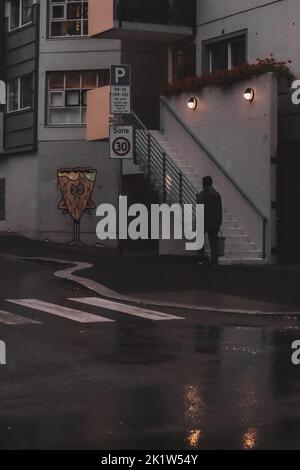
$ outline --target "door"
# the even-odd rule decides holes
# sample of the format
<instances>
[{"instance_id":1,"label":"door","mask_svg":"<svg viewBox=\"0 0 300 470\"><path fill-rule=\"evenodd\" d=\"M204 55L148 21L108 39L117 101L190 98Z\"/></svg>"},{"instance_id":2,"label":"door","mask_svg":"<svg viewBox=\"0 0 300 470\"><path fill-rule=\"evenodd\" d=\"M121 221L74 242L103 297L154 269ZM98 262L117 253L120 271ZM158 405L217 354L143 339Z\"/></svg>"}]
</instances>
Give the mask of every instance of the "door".
<instances>
[{"instance_id":1,"label":"door","mask_svg":"<svg viewBox=\"0 0 300 470\"><path fill-rule=\"evenodd\" d=\"M278 247L279 261L286 264L300 264L300 144L286 149L280 152L279 158L278 179Z\"/></svg>"},{"instance_id":2,"label":"door","mask_svg":"<svg viewBox=\"0 0 300 470\"><path fill-rule=\"evenodd\" d=\"M142 204L147 207L149 216L151 213L151 204L159 204L158 194L154 191L152 186L144 176L143 174L134 174L130 175L124 175L122 179L122 194L128 196L128 206L135 204ZM129 239L123 242L123 251L126 252L134 251L150 252L154 254L158 253L159 247L159 240L136 240L134 241ZM149 217L149 233L151 233L151 218ZM128 223L135 218L128 218Z\"/></svg>"}]
</instances>

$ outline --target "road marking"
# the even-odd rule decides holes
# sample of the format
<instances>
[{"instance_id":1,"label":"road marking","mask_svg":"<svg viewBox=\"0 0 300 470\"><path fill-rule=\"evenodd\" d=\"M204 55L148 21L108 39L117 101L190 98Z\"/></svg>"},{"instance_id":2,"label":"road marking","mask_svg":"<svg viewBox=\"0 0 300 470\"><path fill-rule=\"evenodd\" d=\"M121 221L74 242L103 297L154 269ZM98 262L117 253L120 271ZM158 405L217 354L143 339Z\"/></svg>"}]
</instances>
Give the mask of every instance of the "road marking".
<instances>
[{"instance_id":1,"label":"road marking","mask_svg":"<svg viewBox=\"0 0 300 470\"><path fill-rule=\"evenodd\" d=\"M40 322L29 319L25 317L20 316L6 311L0 310L0 323L6 324L9 325L16 325L37 324L41 324Z\"/></svg>"},{"instance_id":2,"label":"road marking","mask_svg":"<svg viewBox=\"0 0 300 470\"><path fill-rule=\"evenodd\" d=\"M93 297L87 298L70 298L69 300L82 303L88 305L99 307L110 310L120 313L124 313L130 315L156 321L180 320L184 320L185 318L167 314L138 307L117 302L110 301L105 299Z\"/></svg>"},{"instance_id":3,"label":"road marking","mask_svg":"<svg viewBox=\"0 0 300 470\"><path fill-rule=\"evenodd\" d=\"M92 323L109 322L113 322L115 321L107 318L81 311L42 301L35 299L16 299L18 300L7 299L7 301L13 303L33 309L41 311L64 318L72 320L76 322L83 323Z\"/></svg>"}]
</instances>

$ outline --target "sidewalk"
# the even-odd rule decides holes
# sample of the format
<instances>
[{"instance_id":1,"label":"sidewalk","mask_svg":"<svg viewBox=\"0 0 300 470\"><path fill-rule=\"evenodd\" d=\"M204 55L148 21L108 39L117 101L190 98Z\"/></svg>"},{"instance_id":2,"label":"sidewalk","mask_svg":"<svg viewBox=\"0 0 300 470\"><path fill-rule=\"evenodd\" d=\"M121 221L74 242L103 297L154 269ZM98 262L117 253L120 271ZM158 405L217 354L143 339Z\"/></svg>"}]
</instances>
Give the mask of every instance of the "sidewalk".
<instances>
[{"instance_id":1,"label":"sidewalk","mask_svg":"<svg viewBox=\"0 0 300 470\"><path fill-rule=\"evenodd\" d=\"M193 265L193 259L189 257L127 256L121 258L116 251L103 248L84 247L76 248L68 245L38 242L15 236L0 235L0 253L25 257L39 257L75 261L83 261L94 264L92 268L82 271L78 275L94 280L115 291L124 295L158 301L199 306L241 310L252 310L266 312L277 312L284 311L289 312L300 311L300 291L299 287L300 273L300 266L279 266L273 265L251 266L221 266L218 271L211 271L204 267L199 269Z\"/></svg>"}]
</instances>

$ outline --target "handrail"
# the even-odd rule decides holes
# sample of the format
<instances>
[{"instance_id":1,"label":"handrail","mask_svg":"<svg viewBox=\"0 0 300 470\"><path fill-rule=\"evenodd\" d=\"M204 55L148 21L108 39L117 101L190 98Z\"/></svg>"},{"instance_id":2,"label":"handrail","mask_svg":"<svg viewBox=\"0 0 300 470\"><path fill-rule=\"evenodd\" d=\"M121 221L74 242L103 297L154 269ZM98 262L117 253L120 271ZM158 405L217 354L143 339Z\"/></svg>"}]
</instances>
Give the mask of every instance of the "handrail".
<instances>
[{"instance_id":1,"label":"handrail","mask_svg":"<svg viewBox=\"0 0 300 470\"><path fill-rule=\"evenodd\" d=\"M178 166L169 156L165 151L158 141L155 138L155 143L162 153L166 154L172 166L174 166L179 173L181 174L183 173L182 171ZM153 137L149 131L137 115L133 112L131 114L141 127L142 130L146 131L147 135L150 135L152 138L153 140ZM197 190L192 183L188 180L189 184L191 188L195 193L197 195L199 191L197 191Z\"/></svg>"},{"instance_id":2,"label":"handrail","mask_svg":"<svg viewBox=\"0 0 300 470\"><path fill-rule=\"evenodd\" d=\"M250 198L243 190L239 185L232 177L220 164L216 159L193 132L184 122L177 114L173 109L168 102L165 97L161 96L160 100L163 104L184 129L193 139L198 145L206 154L208 157L218 168L230 182L238 191L248 203L258 214L263 219L268 223L268 218L263 213Z\"/></svg>"},{"instance_id":3,"label":"handrail","mask_svg":"<svg viewBox=\"0 0 300 470\"><path fill-rule=\"evenodd\" d=\"M145 126L141 120L133 112L123 117L123 123L127 125L133 125L135 130L134 135L134 140L135 154L143 164L145 171L154 184L157 183L162 194L164 202L171 202L178 203L182 206L184 204L189 204L193 201L191 214L193 223L195 222L197 197L198 192L189 179L168 154L165 150Z\"/></svg>"}]
</instances>

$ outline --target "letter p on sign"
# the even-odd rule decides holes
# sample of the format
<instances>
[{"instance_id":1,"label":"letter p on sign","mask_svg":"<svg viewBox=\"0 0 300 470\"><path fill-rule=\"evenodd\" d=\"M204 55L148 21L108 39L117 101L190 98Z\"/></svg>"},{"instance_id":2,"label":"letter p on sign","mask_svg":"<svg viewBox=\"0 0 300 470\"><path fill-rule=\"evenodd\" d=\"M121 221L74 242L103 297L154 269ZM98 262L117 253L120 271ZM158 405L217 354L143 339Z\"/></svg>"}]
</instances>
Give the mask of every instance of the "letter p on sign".
<instances>
[{"instance_id":1,"label":"letter p on sign","mask_svg":"<svg viewBox=\"0 0 300 470\"><path fill-rule=\"evenodd\" d=\"M131 69L130 65L114 65L112 66L111 67L111 86L130 86L131 84Z\"/></svg>"}]
</instances>

